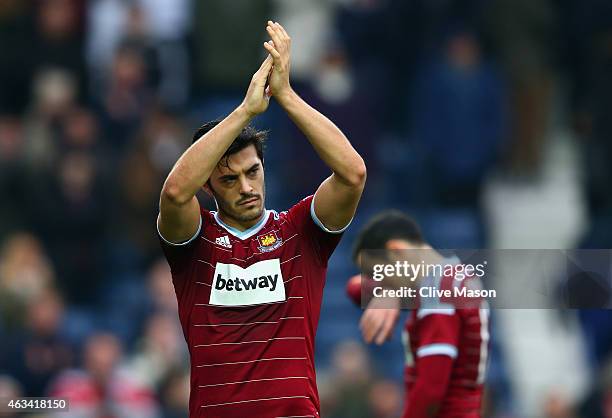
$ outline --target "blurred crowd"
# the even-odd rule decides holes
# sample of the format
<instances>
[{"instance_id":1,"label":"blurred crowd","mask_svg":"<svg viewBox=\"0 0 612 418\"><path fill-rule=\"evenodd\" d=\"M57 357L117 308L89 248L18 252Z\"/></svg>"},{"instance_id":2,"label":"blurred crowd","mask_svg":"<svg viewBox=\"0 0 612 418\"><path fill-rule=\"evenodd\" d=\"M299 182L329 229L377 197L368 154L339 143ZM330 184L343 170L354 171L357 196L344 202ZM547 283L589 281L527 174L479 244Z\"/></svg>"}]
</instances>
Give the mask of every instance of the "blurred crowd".
<instances>
[{"instance_id":1,"label":"blurred crowd","mask_svg":"<svg viewBox=\"0 0 612 418\"><path fill-rule=\"evenodd\" d=\"M293 39L292 85L308 102L337 122L367 161L369 178L362 205L364 213L392 206L429 214L421 220L433 243L448 248L483 248L490 242L481 206L482 187L492 173L518 183L538 182L552 119L556 113L574 133L585 166L583 189L589 215L589 230L576 247L612 248L612 116L612 3L605 0L338 0L4 0L0 2L0 314L0 396L66 396L71 398L71 417L186 417L189 381L188 360L167 263L162 259L154 224L162 181L189 141L193 129L208 120L223 116L240 102L253 72L264 57L265 23L270 17L284 24ZM396 380L378 374L362 345L348 340L335 345L319 378L325 417L397 417L404 393ZM328 170L276 105L254 123L271 131L266 158L268 206L283 209L314 190ZM612 368L605 369L612 347L609 317L605 312L586 312L583 316L595 370L602 370L590 398L581 406L568 405L552 394L545 407L548 418L612 417ZM489 416L503 416L503 397L490 396ZM333 259L347 270L350 259ZM492 368L503 375L502 360Z\"/></svg>"}]
</instances>

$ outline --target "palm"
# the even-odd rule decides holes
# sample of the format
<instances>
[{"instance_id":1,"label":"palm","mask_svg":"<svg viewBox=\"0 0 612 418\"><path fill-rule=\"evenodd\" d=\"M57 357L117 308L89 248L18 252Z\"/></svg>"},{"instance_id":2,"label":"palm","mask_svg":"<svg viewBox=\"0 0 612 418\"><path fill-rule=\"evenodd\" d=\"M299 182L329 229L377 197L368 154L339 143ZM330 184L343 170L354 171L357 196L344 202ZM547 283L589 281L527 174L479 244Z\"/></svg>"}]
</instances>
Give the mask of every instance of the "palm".
<instances>
[{"instance_id":1,"label":"palm","mask_svg":"<svg viewBox=\"0 0 612 418\"><path fill-rule=\"evenodd\" d=\"M272 95L277 95L284 90L283 89L287 88L289 84L286 75L289 71L288 64L285 69L280 69L275 65L272 70L271 74L269 78L269 83L270 91Z\"/></svg>"},{"instance_id":2,"label":"palm","mask_svg":"<svg viewBox=\"0 0 612 418\"><path fill-rule=\"evenodd\" d=\"M254 75L248 89L244 100L244 104L247 110L250 114L255 115L265 112L267 110L269 103L269 96L266 91L266 82L268 80L273 61L271 56L268 56L264 61L258 71Z\"/></svg>"},{"instance_id":3,"label":"palm","mask_svg":"<svg viewBox=\"0 0 612 418\"><path fill-rule=\"evenodd\" d=\"M288 34L280 24L272 22L268 22L267 30L272 40L263 44L274 60L273 68L269 78L270 91L272 95L277 96L286 91L290 88L289 78L290 68L290 52L291 40Z\"/></svg>"},{"instance_id":4,"label":"palm","mask_svg":"<svg viewBox=\"0 0 612 418\"><path fill-rule=\"evenodd\" d=\"M249 109L251 109L252 113L257 114L263 113L267 110L269 103L268 99L263 91L261 92L257 91L252 95L248 97L247 101L247 105Z\"/></svg>"}]
</instances>

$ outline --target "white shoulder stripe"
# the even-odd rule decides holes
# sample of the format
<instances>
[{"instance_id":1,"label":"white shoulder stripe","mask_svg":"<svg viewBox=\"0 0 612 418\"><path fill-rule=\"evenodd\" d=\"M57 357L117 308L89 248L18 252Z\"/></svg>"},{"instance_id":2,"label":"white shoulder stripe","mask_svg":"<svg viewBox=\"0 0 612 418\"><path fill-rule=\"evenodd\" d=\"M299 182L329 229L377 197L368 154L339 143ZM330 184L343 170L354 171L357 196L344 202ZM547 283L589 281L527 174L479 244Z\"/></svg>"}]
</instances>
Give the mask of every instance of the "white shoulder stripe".
<instances>
[{"instance_id":1,"label":"white shoulder stripe","mask_svg":"<svg viewBox=\"0 0 612 418\"><path fill-rule=\"evenodd\" d=\"M451 344L441 344L432 344L421 347L417 349L417 357L422 357L434 355L446 355L454 359L457 357L458 353L457 347L456 347Z\"/></svg>"},{"instance_id":2,"label":"white shoulder stripe","mask_svg":"<svg viewBox=\"0 0 612 418\"><path fill-rule=\"evenodd\" d=\"M156 222L156 224L157 232L159 236L167 245L174 246L184 246L190 243L200 235L202 224L202 218L200 214L200 216L199 225L196 232L191 238L186 241L178 243L172 242L163 237L159 229L159 216Z\"/></svg>"},{"instance_id":3,"label":"white shoulder stripe","mask_svg":"<svg viewBox=\"0 0 612 418\"><path fill-rule=\"evenodd\" d=\"M417 319L421 319L429 315L435 314L446 315L450 316L455 314L456 311L455 308L422 308L424 309L419 309L417 312Z\"/></svg>"},{"instance_id":4,"label":"white shoulder stripe","mask_svg":"<svg viewBox=\"0 0 612 418\"><path fill-rule=\"evenodd\" d=\"M324 224L320 221L315 212L314 207L314 203L316 195L315 193L315 195L311 201L310 210L311 217L317 226L318 226L324 231L328 233L334 234L338 234L342 233L348 228L351 223L353 219L350 220L347 225L346 225L342 228L338 230L331 230L324 226Z\"/></svg>"}]
</instances>

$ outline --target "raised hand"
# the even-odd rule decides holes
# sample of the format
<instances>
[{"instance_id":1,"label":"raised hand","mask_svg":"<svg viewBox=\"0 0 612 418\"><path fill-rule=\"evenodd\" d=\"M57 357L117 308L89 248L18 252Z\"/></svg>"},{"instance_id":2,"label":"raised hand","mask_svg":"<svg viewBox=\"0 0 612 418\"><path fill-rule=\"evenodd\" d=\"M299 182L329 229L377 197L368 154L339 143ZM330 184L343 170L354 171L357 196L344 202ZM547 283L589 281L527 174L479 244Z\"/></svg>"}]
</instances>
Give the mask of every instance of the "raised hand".
<instances>
[{"instance_id":1,"label":"raised hand","mask_svg":"<svg viewBox=\"0 0 612 418\"><path fill-rule=\"evenodd\" d=\"M270 95L268 91L267 84L273 64L273 58L269 54L252 78L242 105L250 116L255 116L266 111L269 104Z\"/></svg>"},{"instance_id":2,"label":"raised hand","mask_svg":"<svg viewBox=\"0 0 612 418\"><path fill-rule=\"evenodd\" d=\"M266 29L272 40L264 43L265 48L273 58L273 68L269 80L270 93L278 99L286 93L290 92L291 89L289 80L290 68L290 55L291 39L283 27L277 22L269 21Z\"/></svg>"},{"instance_id":3,"label":"raised hand","mask_svg":"<svg viewBox=\"0 0 612 418\"><path fill-rule=\"evenodd\" d=\"M368 305L362 316L359 324L364 341L369 344L373 342L378 345L381 345L389 339L390 339L393 333L395 325L400 315L400 308L389 308L389 301L385 301L381 299L373 298Z\"/></svg>"}]
</instances>

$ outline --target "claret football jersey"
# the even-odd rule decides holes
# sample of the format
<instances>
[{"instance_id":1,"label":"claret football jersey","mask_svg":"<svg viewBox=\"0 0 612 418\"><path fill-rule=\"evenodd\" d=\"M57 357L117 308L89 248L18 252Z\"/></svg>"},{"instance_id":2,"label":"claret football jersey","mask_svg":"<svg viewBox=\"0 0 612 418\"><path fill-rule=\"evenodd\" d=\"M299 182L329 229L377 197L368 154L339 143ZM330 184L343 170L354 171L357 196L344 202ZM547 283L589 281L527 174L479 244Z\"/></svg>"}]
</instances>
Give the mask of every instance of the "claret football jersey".
<instances>
[{"instance_id":1,"label":"claret football jersey","mask_svg":"<svg viewBox=\"0 0 612 418\"><path fill-rule=\"evenodd\" d=\"M402 335L406 356L405 372L406 394L407 399L420 373L418 359L426 356L441 355L454 359L448 388L436 417L442 418L481 418L480 414L489 348L489 310L485 300L474 305L474 302L451 298L447 300L433 297L426 300L420 297L418 308L411 311L406 321ZM451 274L436 278L426 278L421 285L445 289L450 289L455 286L468 286L478 281L470 278L463 281L456 281ZM406 404L405 411L409 411L410 405Z\"/></svg>"},{"instance_id":2,"label":"claret football jersey","mask_svg":"<svg viewBox=\"0 0 612 418\"><path fill-rule=\"evenodd\" d=\"M171 267L173 282L178 302L180 320L191 357L191 374L190 417L319 417L320 409L315 377L314 346L322 299L327 263L341 236L340 231L332 233L321 224L313 210L313 196L309 196L285 212L266 210L260 222L246 231L239 231L223 223L216 212L201 209L201 224L197 234L188 242L178 245L167 242L160 236L164 253Z\"/></svg>"}]
</instances>

